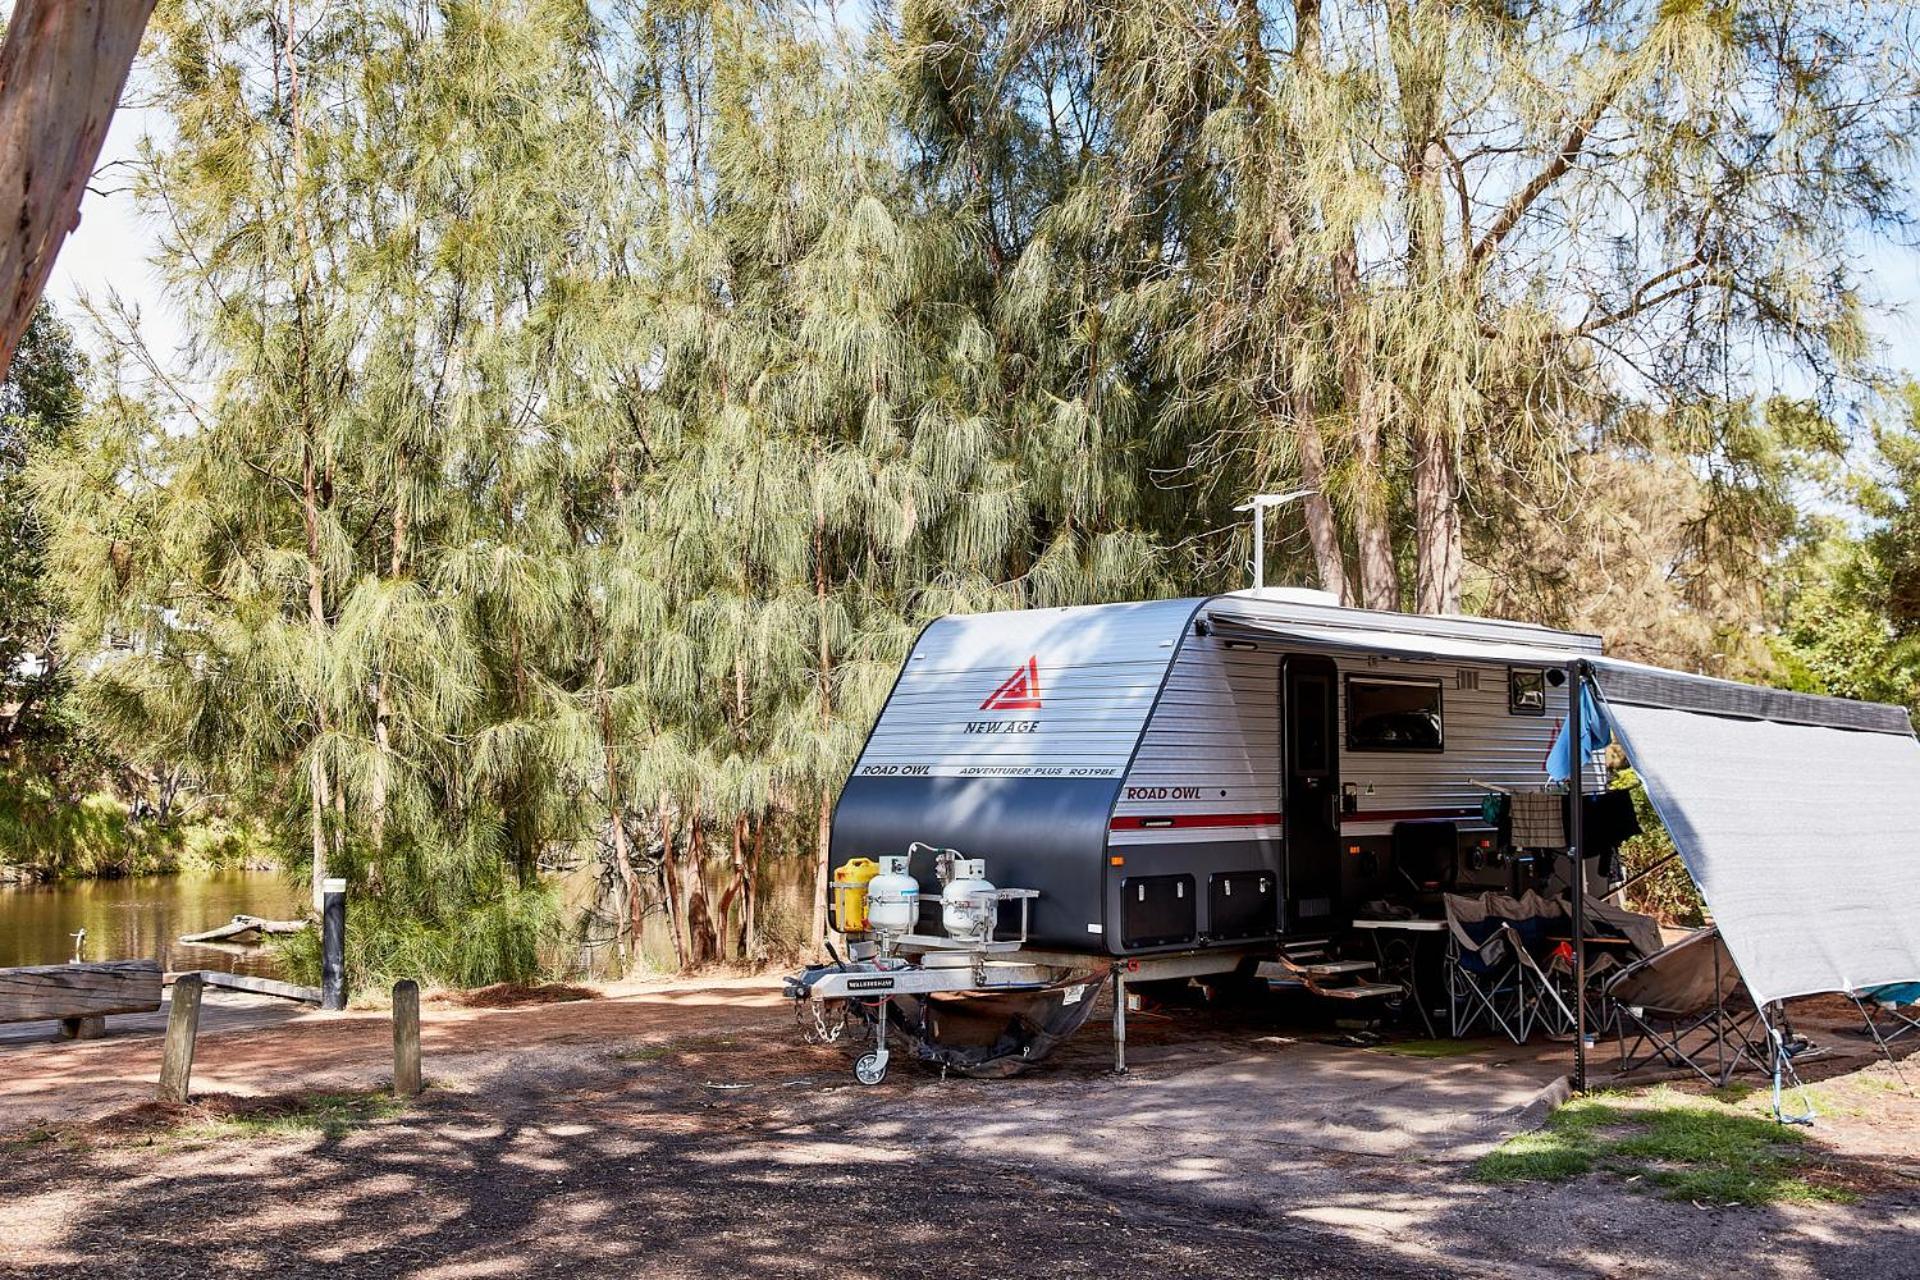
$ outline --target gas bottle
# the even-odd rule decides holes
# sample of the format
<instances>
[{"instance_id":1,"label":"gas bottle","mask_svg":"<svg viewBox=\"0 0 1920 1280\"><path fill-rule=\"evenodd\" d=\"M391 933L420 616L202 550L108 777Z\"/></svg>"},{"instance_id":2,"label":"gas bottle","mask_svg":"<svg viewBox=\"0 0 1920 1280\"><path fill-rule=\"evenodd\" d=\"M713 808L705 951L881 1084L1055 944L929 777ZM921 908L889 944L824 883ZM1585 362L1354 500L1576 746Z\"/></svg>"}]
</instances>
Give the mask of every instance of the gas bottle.
<instances>
[{"instance_id":1,"label":"gas bottle","mask_svg":"<svg viewBox=\"0 0 1920 1280\"><path fill-rule=\"evenodd\" d=\"M908 858L903 855L883 855L879 860L880 871L867 882L866 902L868 930L884 937L895 937L912 932L917 923L920 886L908 870Z\"/></svg>"},{"instance_id":2,"label":"gas bottle","mask_svg":"<svg viewBox=\"0 0 1920 1280\"><path fill-rule=\"evenodd\" d=\"M985 860L953 857L948 864L948 877L942 892L942 922L947 934L955 940L975 943L990 941L997 920L998 900L996 887L985 879Z\"/></svg>"},{"instance_id":3,"label":"gas bottle","mask_svg":"<svg viewBox=\"0 0 1920 1280\"><path fill-rule=\"evenodd\" d=\"M833 877L833 913L837 930L843 934L865 933L868 928L868 884L880 871L879 864L871 859L858 856L836 868Z\"/></svg>"}]
</instances>

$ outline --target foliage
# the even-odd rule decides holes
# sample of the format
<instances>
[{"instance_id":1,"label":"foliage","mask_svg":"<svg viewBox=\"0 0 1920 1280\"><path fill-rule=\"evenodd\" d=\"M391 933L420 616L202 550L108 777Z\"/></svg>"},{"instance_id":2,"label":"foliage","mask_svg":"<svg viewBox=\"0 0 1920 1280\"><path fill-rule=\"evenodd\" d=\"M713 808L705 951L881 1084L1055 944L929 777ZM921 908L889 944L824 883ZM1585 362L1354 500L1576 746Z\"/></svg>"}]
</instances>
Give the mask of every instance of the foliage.
<instances>
[{"instance_id":1,"label":"foliage","mask_svg":"<svg viewBox=\"0 0 1920 1280\"><path fill-rule=\"evenodd\" d=\"M1475 1175L1487 1182L1560 1181L1600 1171L1643 1179L1669 1199L1731 1205L1850 1200L1851 1192L1810 1176L1816 1164L1802 1133L1760 1114L1661 1086L1642 1094L1608 1090L1573 1100L1552 1113L1542 1128L1514 1137L1476 1163Z\"/></svg>"},{"instance_id":2,"label":"foliage","mask_svg":"<svg viewBox=\"0 0 1920 1280\"><path fill-rule=\"evenodd\" d=\"M1620 851L1622 876L1628 879L1646 875L1628 890L1624 903L1631 909L1649 915L1666 924L1694 928L1706 923L1705 904L1685 864L1675 855L1675 846L1652 806L1638 777L1631 768L1622 768L1613 775L1612 788L1631 790L1641 833L1623 843Z\"/></svg>"},{"instance_id":3,"label":"foliage","mask_svg":"<svg viewBox=\"0 0 1920 1280\"><path fill-rule=\"evenodd\" d=\"M26 477L30 459L61 444L74 430L82 410L81 383L87 367L70 330L48 303L35 309L0 392L0 615L6 622L0 629L0 749L15 761L31 750L37 767L50 773L85 773L94 760L85 737L63 704L68 678L63 654L56 645L59 619L44 578L44 527Z\"/></svg>"},{"instance_id":4,"label":"foliage","mask_svg":"<svg viewBox=\"0 0 1920 1280\"><path fill-rule=\"evenodd\" d=\"M1915 113L1906 9L1772 0L1750 7L1248 3L1177 10L914 0L848 17L785 4L387 0L349 7L176 0L155 18L152 94L170 129L144 150L137 189L162 234L157 264L195 337L179 362L154 355L111 309L87 415L30 469L70 648L105 649L78 693L88 722L146 778L179 769L263 819L291 866L354 883L356 972L472 982L531 978L558 943L544 869L593 864L627 964L659 911L678 965L816 940L831 799L919 626L945 612L1145 597L1239 585L1230 500L1298 482L1310 550L1275 555L1365 603L1451 610L1464 600L1550 621L1679 619L1633 652L1738 670L1766 660L1749 634L1765 560L1801 534L1793 487L1838 451L1826 425L1868 372L1848 238L1899 217L1897 168ZM768 856L810 853L812 919L761 906ZM1756 390L1761 361L1793 364L1815 387L1804 402ZM1652 565L1589 591L1589 566Z\"/></svg>"},{"instance_id":5,"label":"foliage","mask_svg":"<svg viewBox=\"0 0 1920 1280\"><path fill-rule=\"evenodd\" d=\"M399 978L427 977L451 987L470 988L517 981L546 972L559 939L559 922L551 890L541 886L524 889L507 884L471 885L439 916L423 919L414 900L396 895L370 895L351 900L351 926L347 932L346 969L349 990L383 990ZM318 986L322 959L317 928L271 939L291 978Z\"/></svg>"},{"instance_id":6,"label":"foliage","mask_svg":"<svg viewBox=\"0 0 1920 1280\"><path fill-rule=\"evenodd\" d=\"M1525 617L1604 635L1610 654L1663 666L1743 678L1769 673L1775 660L1761 624L1771 609L1767 566L1811 536L1818 522L1801 511L1807 491L1825 482L1843 458L1847 445L1837 426L1812 403L1776 397L1705 413L1624 415L1570 460L1569 484L1558 496L1523 489L1489 510L1470 540L1478 565L1470 591L1477 608L1493 616Z\"/></svg>"},{"instance_id":7,"label":"foliage","mask_svg":"<svg viewBox=\"0 0 1920 1280\"><path fill-rule=\"evenodd\" d=\"M1847 480L1854 521L1827 517L1797 549L1775 585L1776 607L1783 617L1772 647L1786 682L1802 690L1903 705L1920 712L1920 547L1920 386L1908 384L1896 399L1897 418L1878 425L1871 453Z\"/></svg>"},{"instance_id":8,"label":"foliage","mask_svg":"<svg viewBox=\"0 0 1920 1280\"><path fill-rule=\"evenodd\" d=\"M186 869L211 870L260 864L272 857L259 832L248 822L205 813L186 817L137 816L121 796L100 792L71 795L55 785L43 771L33 768L0 769L0 845L7 861L45 880L122 877L169 873Z\"/></svg>"},{"instance_id":9,"label":"foliage","mask_svg":"<svg viewBox=\"0 0 1920 1280\"><path fill-rule=\"evenodd\" d=\"M1013 4L985 7L919 0L902 6L893 66L905 89L905 120L935 189L967 200L989 272L1005 278L1002 308L1058 335L1060 396L1109 418L1078 369L1109 380L1129 411L1154 414L1191 464L1177 472L1204 501L1297 485L1315 491L1300 507L1322 585L1376 608L1458 609L1466 576L1467 524L1511 502L1557 507L1579 496L1564 461L1617 418L1650 412L1691 434L1710 489L1762 418L1738 392L1768 366L1798 365L1828 405L1868 372L1849 236L1901 221L1900 182L1915 115L1911 8L1776 0L1752 6L1540 3L1522 6L1291 3L1159 8Z\"/></svg>"}]
</instances>

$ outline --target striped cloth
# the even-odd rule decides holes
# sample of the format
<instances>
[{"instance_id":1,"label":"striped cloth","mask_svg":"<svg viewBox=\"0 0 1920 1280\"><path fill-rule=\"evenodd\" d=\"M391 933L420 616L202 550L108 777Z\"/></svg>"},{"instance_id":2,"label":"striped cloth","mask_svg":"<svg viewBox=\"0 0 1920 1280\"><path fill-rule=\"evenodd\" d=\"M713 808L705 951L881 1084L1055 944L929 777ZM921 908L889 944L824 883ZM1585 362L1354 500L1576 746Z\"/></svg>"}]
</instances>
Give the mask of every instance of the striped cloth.
<instances>
[{"instance_id":1,"label":"striped cloth","mask_svg":"<svg viewBox=\"0 0 1920 1280\"><path fill-rule=\"evenodd\" d=\"M1564 849L1567 844L1565 832L1565 795L1553 792L1516 792L1511 796L1512 846L1523 849Z\"/></svg>"}]
</instances>

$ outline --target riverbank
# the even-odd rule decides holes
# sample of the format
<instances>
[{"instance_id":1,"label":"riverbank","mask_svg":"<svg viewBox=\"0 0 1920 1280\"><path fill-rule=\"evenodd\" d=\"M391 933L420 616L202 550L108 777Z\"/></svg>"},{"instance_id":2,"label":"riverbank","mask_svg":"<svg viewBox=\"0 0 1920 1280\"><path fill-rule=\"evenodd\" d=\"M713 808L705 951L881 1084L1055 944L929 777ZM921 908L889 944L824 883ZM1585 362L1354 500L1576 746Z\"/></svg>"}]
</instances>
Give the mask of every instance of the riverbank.
<instances>
[{"instance_id":1,"label":"riverbank","mask_svg":"<svg viewBox=\"0 0 1920 1280\"><path fill-rule=\"evenodd\" d=\"M903 1061L878 1089L852 1085L845 1051L805 1045L769 977L613 984L571 1002L482 1009L429 1000L422 1021L428 1092L404 1105L381 1096L390 1066L389 1020L380 1012L258 1014L276 1022L223 1021L211 993L189 1109L149 1103L159 1044L152 1036L0 1049L0 1198L10 1206L0 1274L151 1275L159 1258L182 1275L463 1276L509 1274L818 1276L1665 1276L1679 1270L1779 1277L1906 1276L1920 1219L1920 1185L1912 1174L1920 1104L1884 1066L1855 1067L1818 1083L1823 1118L1802 1141L1834 1198L1742 1204L1669 1197L1650 1180L1603 1169L1550 1182L1494 1182L1482 1176L1487 1155L1548 1118L1539 1093L1564 1067L1564 1048L1483 1043L1441 1062L1286 1033L1267 1019L1172 1008L1130 1019L1132 1074L1112 1077L1099 1018L1050 1061L1012 1081L963 1081ZM1759 1105L1687 1091L1690 1103L1746 1113Z\"/></svg>"},{"instance_id":2,"label":"riverbank","mask_svg":"<svg viewBox=\"0 0 1920 1280\"><path fill-rule=\"evenodd\" d=\"M0 883L40 883L249 868L272 869L276 861L263 829L245 816L231 817L206 807L156 808L102 790L76 796L54 786L45 775L17 768L0 769Z\"/></svg>"}]
</instances>

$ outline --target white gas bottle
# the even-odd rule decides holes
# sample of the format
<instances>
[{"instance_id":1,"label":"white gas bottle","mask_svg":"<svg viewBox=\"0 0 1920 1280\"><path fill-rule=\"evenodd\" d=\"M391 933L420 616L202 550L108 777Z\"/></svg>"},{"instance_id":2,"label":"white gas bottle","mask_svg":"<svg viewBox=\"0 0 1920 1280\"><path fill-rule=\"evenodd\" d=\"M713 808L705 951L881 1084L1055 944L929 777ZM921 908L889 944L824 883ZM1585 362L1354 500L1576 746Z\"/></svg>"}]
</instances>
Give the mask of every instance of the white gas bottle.
<instances>
[{"instance_id":1,"label":"white gas bottle","mask_svg":"<svg viewBox=\"0 0 1920 1280\"><path fill-rule=\"evenodd\" d=\"M990 941L997 921L998 899L996 888L985 878L985 860L953 857L948 865L947 880L942 892L942 923L948 935L958 941L979 943Z\"/></svg>"},{"instance_id":2,"label":"white gas bottle","mask_svg":"<svg viewBox=\"0 0 1920 1280\"><path fill-rule=\"evenodd\" d=\"M883 937L896 937L912 932L917 923L920 886L908 870L909 859L903 855L883 855L878 860L881 870L867 884L867 926L870 931Z\"/></svg>"}]
</instances>

